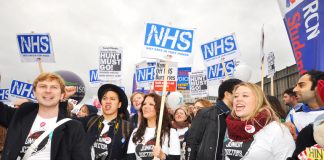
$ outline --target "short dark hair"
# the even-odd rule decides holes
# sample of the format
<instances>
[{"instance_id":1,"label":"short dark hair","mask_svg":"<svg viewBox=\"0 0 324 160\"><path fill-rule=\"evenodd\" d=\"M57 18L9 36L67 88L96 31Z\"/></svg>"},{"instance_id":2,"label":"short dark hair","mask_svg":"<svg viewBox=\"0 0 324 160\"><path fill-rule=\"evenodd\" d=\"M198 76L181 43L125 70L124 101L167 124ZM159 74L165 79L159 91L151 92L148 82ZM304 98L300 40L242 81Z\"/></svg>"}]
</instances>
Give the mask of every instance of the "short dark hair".
<instances>
[{"instance_id":1,"label":"short dark hair","mask_svg":"<svg viewBox=\"0 0 324 160\"><path fill-rule=\"evenodd\" d=\"M218 100L222 100L224 99L224 95L226 91L230 93L232 93L233 90L236 85L242 82L241 80L233 78L234 79L230 79L223 81L219 87L218 92Z\"/></svg>"},{"instance_id":2,"label":"short dark hair","mask_svg":"<svg viewBox=\"0 0 324 160\"><path fill-rule=\"evenodd\" d=\"M323 71L315 70L310 70L308 71L302 75L306 75L306 74L310 75L310 79L312 82L311 90L314 90L317 84L318 80L324 80L324 73Z\"/></svg>"},{"instance_id":3,"label":"short dark hair","mask_svg":"<svg viewBox=\"0 0 324 160\"><path fill-rule=\"evenodd\" d=\"M286 89L283 93L284 94L289 94L287 95L292 96L297 97L296 93L292 90L295 88L290 88Z\"/></svg>"}]
</instances>

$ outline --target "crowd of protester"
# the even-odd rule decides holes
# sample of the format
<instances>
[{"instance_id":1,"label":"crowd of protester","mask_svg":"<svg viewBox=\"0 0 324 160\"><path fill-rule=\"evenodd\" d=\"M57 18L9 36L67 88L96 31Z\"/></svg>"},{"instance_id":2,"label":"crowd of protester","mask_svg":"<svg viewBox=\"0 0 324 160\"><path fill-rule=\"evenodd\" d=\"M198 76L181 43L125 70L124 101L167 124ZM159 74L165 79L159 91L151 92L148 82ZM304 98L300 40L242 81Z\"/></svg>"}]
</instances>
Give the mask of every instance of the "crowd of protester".
<instances>
[{"instance_id":1,"label":"crowd of protester","mask_svg":"<svg viewBox=\"0 0 324 160\"><path fill-rule=\"evenodd\" d=\"M93 105L83 104L77 114L70 111L76 106L71 104L66 100L74 94L75 90L67 89L62 78L54 73L42 73L34 80L33 89L37 103L24 99L17 100L12 107L0 102L0 125L8 130L4 146L0 146L2 160L38 160L42 159L61 160L117 160L121 159L138 160L144 160L156 158L162 160L237 160L241 159L252 160L307 160L311 158L324 159L324 72L312 70L301 76L295 87L286 89L283 94L282 100L284 104L288 106L288 112L277 97L264 94L260 87L255 84L235 79L229 79L222 82L218 89L218 98L215 104L205 99L198 99L192 104L183 104L171 112L167 104L162 104L162 98L159 94L153 93L147 94L136 92L129 99L121 88L113 84L104 84L98 89L97 96L101 105L100 111ZM128 110L128 99L136 111L131 115ZM159 117L161 109L163 116L161 121ZM160 120L162 125L158 128Z\"/></svg>"}]
</instances>

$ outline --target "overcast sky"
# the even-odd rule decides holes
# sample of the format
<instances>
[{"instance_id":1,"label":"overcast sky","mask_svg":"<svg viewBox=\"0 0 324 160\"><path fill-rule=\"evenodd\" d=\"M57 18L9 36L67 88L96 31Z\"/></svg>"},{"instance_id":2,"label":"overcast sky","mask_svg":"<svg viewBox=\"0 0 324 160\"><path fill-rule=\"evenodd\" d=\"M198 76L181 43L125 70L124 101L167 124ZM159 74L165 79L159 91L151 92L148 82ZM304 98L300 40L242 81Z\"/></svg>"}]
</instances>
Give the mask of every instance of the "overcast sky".
<instances>
[{"instance_id":1,"label":"overcast sky","mask_svg":"<svg viewBox=\"0 0 324 160\"><path fill-rule=\"evenodd\" d=\"M45 71L67 70L78 74L83 80L87 88L86 99L96 94L97 89L88 86L88 74L90 69L98 68L98 46L119 46L123 48L123 78L122 82L129 97L131 93L132 77L134 70L134 64L144 60L141 56L143 49L145 22L152 22L182 28L196 28L193 47L194 55L193 71L204 69L200 45L211 41L217 37L221 37L235 32L239 49L241 54L240 59L254 69L250 82L260 81L261 75L259 58L260 52L261 26L265 25L265 52L274 51L276 58L276 69L280 70L295 63L280 11L276 0L148 0L51 0L35 0L31 1L21 0L0 1L0 19L1 23L0 38L0 71L2 78L0 88L9 88L12 79L31 82L39 73L38 65L34 63L21 63L19 53L16 36L19 33L50 33L55 54L56 63L42 63Z\"/></svg>"}]
</instances>

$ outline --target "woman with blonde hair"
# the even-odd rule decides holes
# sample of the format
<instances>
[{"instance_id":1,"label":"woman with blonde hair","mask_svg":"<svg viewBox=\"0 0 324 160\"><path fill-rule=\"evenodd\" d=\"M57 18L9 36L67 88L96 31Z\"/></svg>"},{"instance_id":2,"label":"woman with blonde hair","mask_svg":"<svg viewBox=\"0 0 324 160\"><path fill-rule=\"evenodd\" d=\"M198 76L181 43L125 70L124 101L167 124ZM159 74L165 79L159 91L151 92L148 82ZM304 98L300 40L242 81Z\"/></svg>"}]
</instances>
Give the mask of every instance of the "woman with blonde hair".
<instances>
[{"instance_id":1,"label":"woman with blonde hair","mask_svg":"<svg viewBox=\"0 0 324 160\"><path fill-rule=\"evenodd\" d=\"M200 109L201 109L205 108L210 107L213 105L209 100L203 99L197 99L194 103L194 107L193 112L195 117L197 113Z\"/></svg>"},{"instance_id":2,"label":"woman with blonde hair","mask_svg":"<svg viewBox=\"0 0 324 160\"><path fill-rule=\"evenodd\" d=\"M226 119L227 126L228 128L224 140L223 151L224 159L248 159L277 160L283 160L291 156L295 147L294 141L292 136L287 128L279 122L279 119L271 107L260 87L251 83L245 82L235 86L233 94L233 109L230 115Z\"/></svg>"}]
</instances>

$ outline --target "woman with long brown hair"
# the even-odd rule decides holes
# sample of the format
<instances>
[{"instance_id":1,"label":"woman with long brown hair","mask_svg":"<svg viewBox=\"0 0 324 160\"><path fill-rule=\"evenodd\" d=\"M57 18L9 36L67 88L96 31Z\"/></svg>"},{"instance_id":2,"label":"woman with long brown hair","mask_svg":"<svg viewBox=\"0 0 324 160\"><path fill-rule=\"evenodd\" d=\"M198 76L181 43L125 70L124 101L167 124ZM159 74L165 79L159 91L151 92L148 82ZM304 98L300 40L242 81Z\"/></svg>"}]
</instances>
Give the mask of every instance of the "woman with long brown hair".
<instances>
[{"instance_id":1,"label":"woman with long brown hair","mask_svg":"<svg viewBox=\"0 0 324 160\"><path fill-rule=\"evenodd\" d=\"M150 93L144 97L140 111L143 116L140 123L139 127L134 130L131 137L129 142L127 154L128 154L128 159L134 160L149 159L155 157L162 159L180 159L180 144L178 136L176 130L171 128L168 112L165 105L163 115L162 126L161 130L160 145L161 147L154 147L155 145L159 115L161 104L161 96L154 93Z\"/></svg>"}]
</instances>

